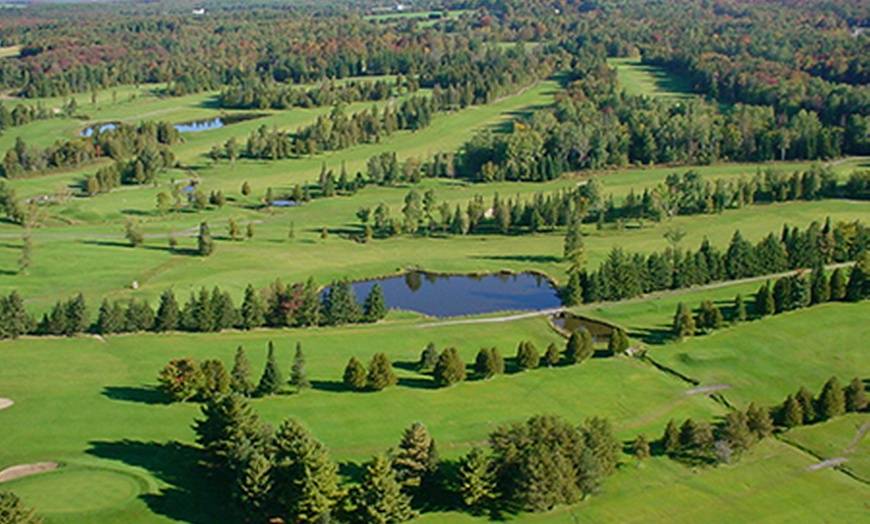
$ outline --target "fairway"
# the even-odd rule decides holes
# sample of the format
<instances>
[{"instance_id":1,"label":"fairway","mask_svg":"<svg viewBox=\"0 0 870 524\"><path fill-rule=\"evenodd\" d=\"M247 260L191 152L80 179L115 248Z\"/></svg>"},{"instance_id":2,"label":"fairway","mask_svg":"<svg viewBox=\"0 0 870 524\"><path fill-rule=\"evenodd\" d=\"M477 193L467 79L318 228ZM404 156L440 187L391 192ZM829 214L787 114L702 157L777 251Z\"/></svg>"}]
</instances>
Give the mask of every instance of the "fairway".
<instances>
[{"instance_id":1,"label":"fairway","mask_svg":"<svg viewBox=\"0 0 870 524\"><path fill-rule=\"evenodd\" d=\"M690 86L685 79L671 75L661 67L643 64L639 58L612 58L608 60L608 64L616 69L619 79L627 94L638 95L643 95L670 100L685 100L694 96Z\"/></svg>"}]
</instances>

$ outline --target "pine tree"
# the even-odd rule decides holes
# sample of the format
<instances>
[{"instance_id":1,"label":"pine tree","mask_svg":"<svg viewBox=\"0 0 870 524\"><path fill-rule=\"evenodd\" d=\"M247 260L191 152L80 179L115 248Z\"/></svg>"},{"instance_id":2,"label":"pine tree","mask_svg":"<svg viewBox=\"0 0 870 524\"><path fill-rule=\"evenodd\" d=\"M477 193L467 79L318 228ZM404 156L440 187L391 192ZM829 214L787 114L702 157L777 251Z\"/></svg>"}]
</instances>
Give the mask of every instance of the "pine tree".
<instances>
[{"instance_id":1,"label":"pine tree","mask_svg":"<svg viewBox=\"0 0 870 524\"><path fill-rule=\"evenodd\" d=\"M443 388L465 380L466 376L466 367L455 347L448 347L440 355L433 372L433 377L436 383Z\"/></svg>"},{"instance_id":2,"label":"pine tree","mask_svg":"<svg viewBox=\"0 0 870 524\"><path fill-rule=\"evenodd\" d=\"M197 242L199 256L206 257L212 254L214 250L214 242L211 236L208 223L204 221L200 224Z\"/></svg>"},{"instance_id":3,"label":"pine tree","mask_svg":"<svg viewBox=\"0 0 870 524\"><path fill-rule=\"evenodd\" d=\"M263 326L265 322L263 305L259 295L255 290L252 285L248 284L245 291L243 302L239 311L240 320L239 324L242 329L249 330Z\"/></svg>"},{"instance_id":4,"label":"pine tree","mask_svg":"<svg viewBox=\"0 0 870 524\"><path fill-rule=\"evenodd\" d=\"M85 332L90 324L88 312L85 300L81 292L66 305L66 331L64 334L70 335Z\"/></svg>"},{"instance_id":5,"label":"pine tree","mask_svg":"<svg viewBox=\"0 0 870 524\"><path fill-rule=\"evenodd\" d=\"M159 306L156 314L154 327L155 331L162 332L177 330L180 326L181 316L179 306L174 293L171 289L168 289L161 294Z\"/></svg>"},{"instance_id":6,"label":"pine tree","mask_svg":"<svg viewBox=\"0 0 870 524\"><path fill-rule=\"evenodd\" d=\"M228 234L231 240L235 241L240 240L241 232L240 227L238 223L234 218L230 218L228 224Z\"/></svg>"},{"instance_id":7,"label":"pine tree","mask_svg":"<svg viewBox=\"0 0 870 524\"><path fill-rule=\"evenodd\" d=\"M630 348L630 342L628 337L624 330L620 328L617 328L612 331L608 345L608 350L611 355L616 355L624 352Z\"/></svg>"},{"instance_id":8,"label":"pine tree","mask_svg":"<svg viewBox=\"0 0 870 524\"><path fill-rule=\"evenodd\" d=\"M352 507L348 513L348 520L350 524L391 524L405 522L415 517L417 513L412 510L410 497L402 492L400 485L396 480L395 475L386 456L378 454L367 465L360 485L353 489L349 498Z\"/></svg>"},{"instance_id":9,"label":"pine tree","mask_svg":"<svg viewBox=\"0 0 870 524\"><path fill-rule=\"evenodd\" d=\"M273 491L276 512L287 522L319 522L328 521L333 509L342 496L338 473L338 467L330 458L325 445L311 436L309 432L296 421L291 419L281 424L276 432L274 440L275 452L271 475L275 486Z\"/></svg>"},{"instance_id":10,"label":"pine tree","mask_svg":"<svg viewBox=\"0 0 870 524\"><path fill-rule=\"evenodd\" d=\"M843 389L836 377L830 377L824 385L818 399L817 415L820 420L825 420L842 415L846 412L846 408L845 397Z\"/></svg>"},{"instance_id":11,"label":"pine tree","mask_svg":"<svg viewBox=\"0 0 870 524\"><path fill-rule=\"evenodd\" d=\"M303 290L301 303L294 316L294 325L298 327L316 326L320 323L322 306L319 292L314 278L309 278L306 282Z\"/></svg>"},{"instance_id":12,"label":"pine tree","mask_svg":"<svg viewBox=\"0 0 870 524\"><path fill-rule=\"evenodd\" d=\"M608 419L603 417L592 417L586 419L579 429L586 445L593 453L599 465L599 473L605 476L611 475L618 465L622 449L621 443L615 436L612 425Z\"/></svg>"},{"instance_id":13,"label":"pine tree","mask_svg":"<svg viewBox=\"0 0 870 524\"><path fill-rule=\"evenodd\" d=\"M102 335L123 332L125 325L124 313L119 303L115 301L111 306L107 299L103 299L98 314L97 321L95 327L96 332Z\"/></svg>"},{"instance_id":14,"label":"pine tree","mask_svg":"<svg viewBox=\"0 0 870 524\"><path fill-rule=\"evenodd\" d=\"M788 395L780 411L780 424L787 428L797 427L803 425L804 415L801 405L792 395Z\"/></svg>"},{"instance_id":15,"label":"pine tree","mask_svg":"<svg viewBox=\"0 0 870 524\"><path fill-rule=\"evenodd\" d=\"M217 359L205 359L200 366L203 377L203 383L201 397L205 399L215 398L229 393L231 389L231 385L232 379L221 360Z\"/></svg>"},{"instance_id":16,"label":"pine tree","mask_svg":"<svg viewBox=\"0 0 870 524\"><path fill-rule=\"evenodd\" d=\"M267 358L264 370L256 389L256 395L261 396L274 395L280 391L284 381L283 375L277 362L273 342L269 340Z\"/></svg>"},{"instance_id":17,"label":"pine tree","mask_svg":"<svg viewBox=\"0 0 870 524\"><path fill-rule=\"evenodd\" d=\"M820 264L812 273L810 287L811 285L810 304L818 304L826 302L830 300L830 287L828 279L824 273L824 269Z\"/></svg>"},{"instance_id":18,"label":"pine tree","mask_svg":"<svg viewBox=\"0 0 870 524\"><path fill-rule=\"evenodd\" d=\"M263 453L254 453L247 461L237 481L236 491L239 504L247 521L252 522L263 522L267 521L271 507L271 499L273 495L273 484L271 478L271 462Z\"/></svg>"},{"instance_id":19,"label":"pine tree","mask_svg":"<svg viewBox=\"0 0 870 524\"><path fill-rule=\"evenodd\" d=\"M43 520L35 515L35 511L26 507L24 503L16 494L11 491L0 491L0 524L42 524Z\"/></svg>"},{"instance_id":20,"label":"pine tree","mask_svg":"<svg viewBox=\"0 0 870 524\"><path fill-rule=\"evenodd\" d=\"M805 387L801 386L795 397L796 400L800 405L803 415L803 424L805 425L814 423L817 419L817 413L815 408L815 404L812 393Z\"/></svg>"},{"instance_id":21,"label":"pine tree","mask_svg":"<svg viewBox=\"0 0 870 524\"><path fill-rule=\"evenodd\" d=\"M475 359L474 369L475 373L484 378L490 378L495 375L495 362L490 348L481 348L478 353Z\"/></svg>"},{"instance_id":22,"label":"pine tree","mask_svg":"<svg viewBox=\"0 0 870 524\"><path fill-rule=\"evenodd\" d=\"M770 283L767 282L761 286L755 296L754 308L755 310L755 315L760 318L773 314L775 311L775 307L774 298L770 288Z\"/></svg>"},{"instance_id":23,"label":"pine tree","mask_svg":"<svg viewBox=\"0 0 870 524\"><path fill-rule=\"evenodd\" d=\"M681 452L681 445L679 435L680 435L679 430L674 420L675 419L670 419L665 428L662 438L661 437L663 451L669 456L673 457Z\"/></svg>"},{"instance_id":24,"label":"pine tree","mask_svg":"<svg viewBox=\"0 0 870 524\"><path fill-rule=\"evenodd\" d=\"M544 356L543 361L546 366L551 367L558 366L561 360L561 355L555 343L549 344Z\"/></svg>"},{"instance_id":25,"label":"pine tree","mask_svg":"<svg viewBox=\"0 0 870 524\"><path fill-rule=\"evenodd\" d=\"M516 363L519 370L525 370L534 369L538 367L540 359L537 349L531 341L524 341L519 343L516 358Z\"/></svg>"},{"instance_id":26,"label":"pine tree","mask_svg":"<svg viewBox=\"0 0 870 524\"><path fill-rule=\"evenodd\" d=\"M174 359L161 369L158 374L158 380L161 390L174 401L183 402L198 398L202 393L204 386L204 377L200 364L192 358L185 358L181 359Z\"/></svg>"},{"instance_id":27,"label":"pine tree","mask_svg":"<svg viewBox=\"0 0 870 524\"><path fill-rule=\"evenodd\" d=\"M476 446L465 456L460 460L458 476L458 490L464 504L468 508L474 513L478 514L484 512L496 499L495 484L491 468L491 463L483 448Z\"/></svg>"},{"instance_id":28,"label":"pine tree","mask_svg":"<svg viewBox=\"0 0 870 524\"><path fill-rule=\"evenodd\" d=\"M866 299L870 293L870 274L870 252L865 252L852 268L848 282L846 285L845 300L852 302L856 302Z\"/></svg>"},{"instance_id":29,"label":"pine tree","mask_svg":"<svg viewBox=\"0 0 870 524\"><path fill-rule=\"evenodd\" d=\"M311 384L307 377L305 370L305 360L303 355L301 343L297 342L296 347L296 351L294 357L289 384L296 388L297 392L310 388Z\"/></svg>"},{"instance_id":30,"label":"pine tree","mask_svg":"<svg viewBox=\"0 0 870 524\"><path fill-rule=\"evenodd\" d=\"M241 345L237 347L234 359L234 364L230 374L231 381L230 385L232 391L243 396L248 397L254 393L255 387L251 380L251 366L244 349Z\"/></svg>"},{"instance_id":31,"label":"pine tree","mask_svg":"<svg viewBox=\"0 0 870 524\"><path fill-rule=\"evenodd\" d=\"M745 322L747 319L747 312L745 303L741 294L738 294L735 298L734 314L733 319L734 323Z\"/></svg>"},{"instance_id":32,"label":"pine tree","mask_svg":"<svg viewBox=\"0 0 870 524\"><path fill-rule=\"evenodd\" d=\"M493 364L494 374L505 374L505 362L504 358L501 354L497 347L492 347L491 351L493 359Z\"/></svg>"},{"instance_id":33,"label":"pine tree","mask_svg":"<svg viewBox=\"0 0 870 524\"><path fill-rule=\"evenodd\" d=\"M582 284L583 278L581 271L569 269L568 274L569 277L566 285L562 290L562 301L564 306L568 307L572 307L583 303L584 289Z\"/></svg>"},{"instance_id":34,"label":"pine tree","mask_svg":"<svg viewBox=\"0 0 870 524\"><path fill-rule=\"evenodd\" d=\"M846 296L847 282L843 270L840 268L836 268L831 275L830 284L830 301L840 301L844 300Z\"/></svg>"},{"instance_id":35,"label":"pine tree","mask_svg":"<svg viewBox=\"0 0 870 524\"><path fill-rule=\"evenodd\" d=\"M387 312L385 299L381 287L378 283L375 283L372 289L366 298L363 305L364 316L363 317L366 322L376 322L382 319L386 316Z\"/></svg>"},{"instance_id":36,"label":"pine tree","mask_svg":"<svg viewBox=\"0 0 870 524\"><path fill-rule=\"evenodd\" d=\"M650 445L645 435L641 434L635 440L632 445L632 452L639 462L642 462L647 459L651 457Z\"/></svg>"},{"instance_id":37,"label":"pine tree","mask_svg":"<svg viewBox=\"0 0 870 524\"><path fill-rule=\"evenodd\" d=\"M747 420L747 424L749 429L758 440L771 436L774 428L769 409L757 405L753 402L748 406L746 414Z\"/></svg>"},{"instance_id":38,"label":"pine tree","mask_svg":"<svg viewBox=\"0 0 870 524\"><path fill-rule=\"evenodd\" d=\"M753 435L749 428L747 415L740 411L733 410L726 414L720 432L722 438L728 445L730 450L739 454L743 451L747 450L753 443Z\"/></svg>"},{"instance_id":39,"label":"pine tree","mask_svg":"<svg viewBox=\"0 0 870 524\"><path fill-rule=\"evenodd\" d=\"M365 368L362 363L358 361L355 357L351 357L344 371L343 380L344 385L349 389L359 391L365 389L367 382L367 374Z\"/></svg>"},{"instance_id":40,"label":"pine tree","mask_svg":"<svg viewBox=\"0 0 870 524\"><path fill-rule=\"evenodd\" d=\"M564 240L563 255L564 259L570 259L572 254L576 251L584 248L582 233L580 226L580 221L573 214L569 222Z\"/></svg>"},{"instance_id":41,"label":"pine tree","mask_svg":"<svg viewBox=\"0 0 870 524\"><path fill-rule=\"evenodd\" d=\"M425 425L419 422L415 422L404 431L403 437L393 458L392 465L396 473L396 480L405 488L419 488L427 476L432 474L437 468L437 456L431 456L435 444Z\"/></svg>"},{"instance_id":42,"label":"pine tree","mask_svg":"<svg viewBox=\"0 0 870 524\"><path fill-rule=\"evenodd\" d=\"M694 336L696 329L696 323L691 311L686 304L681 302L678 305L677 311L674 318L673 329L674 336L679 340L680 340L687 336Z\"/></svg>"},{"instance_id":43,"label":"pine tree","mask_svg":"<svg viewBox=\"0 0 870 524\"><path fill-rule=\"evenodd\" d=\"M433 342L429 342L422 352L417 368L419 372L433 370L438 360L439 354L434 343Z\"/></svg>"},{"instance_id":44,"label":"pine tree","mask_svg":"<svg viewBox=\"0 0 870 524\"><path fill-rule=\"evenodd\" d=\"M860 412L866 409L868 405L868 400L864 385L860 378L856 377L844 388L845 406L847 412Z\"/></svg>"},{"instance_id":45,"label":"pine tree","mask_svg":"<svg viewBox=\"0 0 870 524\"><path fill-rule=\"evenodd\" d=\"M268 430L260 420L247 399L237 394L231 394L212 399L201 406L202 419L195 419L193 428L196 434L196 441L203 449L206 456L203 464L215 470L224 471L231 466L231 461L237 447L243 444L262 444L267 437Z\"/></svg>"},{"instance_id":46,"label":"pine tree","mask_svg":"<svg viewBox=\"0 0 870 524\"><path fill-rule=\"evenodd\" d=\"M369 367L367 379L367 387L375 391L380 391L387 387L395 385L399 382L393 370L391 362L384 353L379 352L374 355Z\"/></svg>"}]
</instances>

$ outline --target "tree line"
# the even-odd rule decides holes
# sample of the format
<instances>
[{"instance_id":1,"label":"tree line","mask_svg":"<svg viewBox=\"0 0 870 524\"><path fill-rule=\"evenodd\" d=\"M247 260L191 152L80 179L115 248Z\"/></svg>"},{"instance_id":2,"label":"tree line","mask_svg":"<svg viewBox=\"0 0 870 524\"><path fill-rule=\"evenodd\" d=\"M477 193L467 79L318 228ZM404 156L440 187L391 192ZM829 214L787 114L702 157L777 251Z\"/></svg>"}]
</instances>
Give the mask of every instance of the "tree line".
<instances>
[{"instance_id":1,"label":"tree line","mask_svg":"<svg viewBox=\"0 0 870 524\"><path fill-rule=\"evenodd\" d=\"M54 335L71 336L82 333L109 334L150 331L155 332L181 331L196 332L217 332L227 329L249 330L264 327L277 328L376 322L386 315L387 309L381 288L376 283L361 305L356 298L352 286L346 281L334 281L322 294L312 278L305 283L283 284L279 278L260 293L251 285L247 285L242 303L237 307L229 293L216 286L212 291L204 287L196 293L191 292L187 301L183 305L179 303L173 290L168 289L162 293L156 310L145 300L138 300L134 297L127 301L103 299L93 323L83 293L67 300L59 300L38 322L25 310L24 301L16 290L0 299L0 338L14 338L25 335Z\"/></svg>"}]
</instances>

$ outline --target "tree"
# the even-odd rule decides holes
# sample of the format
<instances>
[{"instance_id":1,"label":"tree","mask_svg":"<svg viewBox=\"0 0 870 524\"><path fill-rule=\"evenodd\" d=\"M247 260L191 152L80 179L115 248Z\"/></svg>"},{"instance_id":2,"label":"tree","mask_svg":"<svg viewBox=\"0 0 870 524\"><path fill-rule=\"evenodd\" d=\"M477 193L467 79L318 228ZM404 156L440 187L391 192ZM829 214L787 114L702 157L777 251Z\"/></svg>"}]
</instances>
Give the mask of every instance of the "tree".
<instances>
[{"instance_id":1,"label":"tree","mask_svg":"<svg viewBox=\"0 0 870 524\"><path fill-rule=\"evenodd\" d=\"M214 242L211 236L208 223L204 221L200 224L198 236L198 255L205 257L211 255L214 250Z\"/></svg>"},{"instance_id":2,"label":"tree","mask_svg":"<svg viewBox=\"0 0 870 524\"><path fill-rule=\"evenodd\" d=\"M720 432L722 439L727 443L730 450L739 454L749 448L753 442L753 435L749 428L748 421L746 414L742 411L732 410L725 417Z\"/></svg>"},{"instance_id":3,"label":"tree","mask_svg":"<svg viewBox=\"0 0 870 524\"><path fill-rule=\"evenodd\" d=\"M605 476L608 476L613 473L618 465L622 447L620 442L615 436L612 425L607 418L599 417L592 417L585 420L583 425L579 428L584 439L586 447L592 451L598 463L599 473Z\"/></svg>"},{"instance_id":4,"label":"tree","mask_svg":"<svg viewBox=\"0 0 870 524\"><path fill-rule=\"evenodd\" d=\"M240 191L243 196L249 196L251 193L251 187L248 181L244 181L241 187Z\"/></svg>"},{"instance_id":5,"label":"tree","mask_svg":"<svg viewBox=\"0 0 870 524\"><path fill-rule=\"evenodd\" d=\"M842 415L846 412L846 405L844 392L842 387L836 377L831 377L825 383L819 396L817 404L817 415L820 420L825 420Z\"/></svg>"},{"instance_id":6,"label":"tree","mask_svg":"<svg viewBox=\"0 0 870 524\"><path fill-rule=\"evenodd\" d=\"M396 473L396 480L405 488L420 488L426 477L434 473L438 465L437 453L433 453L435 449L435 444L425 425L419 422L415 422L405 430L401 441L393 458L392 465Z\"/></svg>"},{"instance_id":7,"label":"tree","mask_svg":"<svg viewBox=\"0 0 870 524\"><path fill-rule=\"evenodd\" d=\"M493 368L495 374L505 374L505 363L504 358L501 354L497 347L493 347L491 350L493 361Z\"/></svg>"},{"instance_id":8,"label":"tree","mask_svg":"<svg viewBox=\"0 0 870 524\"><path fill-rule=\"evenodd\" d=\"M330 458L326 446L311 436L309 432L296 421L291 419L283 422L276 432L274 440L275 449L271 476L274 483L274 499L276 512L287 522L328 522L333 508L342 496L339 482L338 467Z\"/></svg>"},{"instance_id":9,"label":"tree","mask_svg":"<svg viewBox=\"0 0 870 524\"><path fill-rule=\"evenodd\" d=\"M487 509L496 498L495 485L492 473L491 463L483 448L476 446L460 460L458 476L458 490L464 504L468 508L474 513L481 513Z\"/></svg>"},{"instance_id":10,"label":"tree","mask_svg":"<svg viewBox=\"0 0 870 524\"><path fill-rule=\"evenodd\" d=\"M678 305L673 324L673 334L679 341L687 336L694 336L696 329L696 322L691 310L685 303L680 302Z\"/></svg>"},{"instance_id":11,"label":"tree","mask_svg":"<svg viewBox=\"0 0 870 524\"><path fill-rule=\"evenodd\" d=\"M271 478L272 468L272 462L263 453L253 452L246 462L236 483L236 497L246 519L250 522L266 522L271 506L271 500L274 485Z\"/></svg>"},{"instance_id":12,"label":"tree","mask_svg":"<svg viewBox=\"0 0 870 524\"><path fill-rule=\"evenodd\" d=\"M435 366L438 360L439 354L434 343L433 342L429 342L422 352L417 368L420 372L434 369Z\"/></svg>"},{"instance_id":13,"label":"tree","mask_svg":"<svg viewBox=\"0 0 870 524\"><path fill-rule=\"evenodd\" d=\"M847 281L842 269L838 267L832 273L830 281L830 301L841 301L845 299L847 287Z\"/></svg>"},{"instance_id":14,"label":"tree","mask_svg":"<svg viewBox=\"0 0 870 524\"><path fill-rule=\"evenodd\" d=\"M830 286L829 281L824 272L824 269L820 264L812 273L810 286L811 290L810 304L818 304L826 302L830 300Z\"/></svg>"},{"instance_id":15,"label":"tree","mask_svg":"<svg viewBox=\"0 0 870 524\"><path fill-rule=\"evenodd\" d=\"M200 365L192 358L173 359L161 369L158 375L158 380L161 390L173 400L183 402L197 398L201 394L204 384L204 378Z\"/></svg>"},{"instance_id":16,"label":"tree","mask_svg":"<svg viewBox=\"0 0 870 524\"><path fill-rule=\"evenodd\" d=\"M277 362L273 342L270 340L268 344L268 350L266 362L264 370L256 389L256 395L261 396L274 395L280 391L284 381L283 375Z\"/></svg>"},{"instance_id":17,"label":"tree","mask_svg":"<svg viewBox=\"0 0 870 524\"><path fill-rule=\"evenodd\" d=\"M803 415L803 424L811 424L817 421L817 413L812 393L805 387L801 386L795 397L801 408Z\"/></svg>"},{"instance_id":18,"label":"tree","mask_svg":"<svg viewBox=\"0 0 870 524\"><path fill-rule=\"evenodd\" d=\"M650 445L645 435L641 434L635 439L632 445L632 452L638 461L639 463L643 461L648 459L651 455L650 449Z\"/></svg>"},{"instance_id":19,"label":"tree","mask_svg":"<svg viewBox=\"0 0 870 524\"><path fill-rule=\"evenodd\" d=\"M19 273L26 276L32 263L33 253L33 242L29 227L27 228L22 238L23 241L22 246L22 250L18 261L19 267Z\"/></svg>"},{"instance_id":20,"label":"tree","mask_svg":"<svg viewBox=\"0 0 870 524\"><path fill-rule=\"evenodd\" d=\"M387 312L385 299L380 285L376 282L365 300L363 306L363 317L366 322L376 322L382 319L386 316Z\"/></svg>"},{"instance_id":21,"label":"tree","mask_svg":"<svg viewBox=\"0 0 870 524\"><path fill-rule=\"evenodd\" d=\"M543 359L544 364L550 367L556 366L560 363L561 359L561 355L555 343L550 343L548 347Z\"/></svg>"},{"instance_id":22,"label":"tree","mask_svg":"<svg viewBox=\"0 0 870 524\"><path fill-rule=\"evenodd\" d=\"M756 317L764 317L773 314L775 311L775 305L773 295L771 291L769 280L760 287L755 296L754 307Z\"/></svg>"},{"instance_id":23,"label":"tree","mask_svg":"<svg viewBox=\"0 0 870 524\"><path fill-rule=\"evenodd\" d=\"M572 254L579 250L584 249L584 245L582 237L582 232L580 226L580 221L573 214L569 222L564 240L563 253L563 257L567 259L572 258Z\"/></svg>"},{"instance_id":24,"label":"tree","mask_svg":"<svg viewBox=\"0 0 870 524\"><path fill-rule=\"evenodd\" d=\"M491 348L481 348L478 353L475 359L474 370L477 374L484 378L490 378L497 374L496 363Z\"/></svg>"},{"instance_id":25,"label":"tree","mask_svg":"<svg viewBox=\"0 0 870 524\"><path fill-rule=\"evenodd\" d=\"M771 436L774 428L769 409L758 405L753 402L748 406L746 414L748 428L758 440Z\"/></svg>"},{"instance_id":26,"label":"tree","mask_svg":"<svg viewBox=\"0 0 870 524\"><path fill-rule=\"evenodd\" d=\"M107 299L104 298L99 309L98 316L95 327L97 333L103 335L122 332L125 327L125 322L124 313L120 305L116 300L111 306Z\"/></svg>"},{"instance_id":27,"label":"tree","mask_svg":"<svg viewBox=\"0 0 870 524\"><path fill-rule=\"evenodd\" d=\"M181 316L179 306L174 293L171 289L167 289L161 295L159 304L155 319L154 327L155 331L160 332L172 331L177 330L180 325Z\"/></svg>"},{"instance_id":28,"label":"tree","mask_svg":"<svg viewBox=\"0 0 870 524\"><path fill-rule=\"evenodd\" d=\"M230 387L233 392L246 397L251 396L255 390L255 386L251 380L251 366L244 349L240 344L237 348L234 358L234 364L230 373Z\"/></svg>"},{"instance_id":29,"label":"tree","mask_svg":"<svg viewBox=\"0 0 870 524\"><path fill-rule=\"evenodd\" d=\"M243 301L239 311L240 321L240 328L248 330L260 327L265 323L263 306L261 298L251 284L246 287Z\"/></svg>"},{"instance_id":30,"label":"tree","mask_svg":"<svg viewBox=\"0 0 870 524\"><path fill-rule=\"evenodd\" d=\"M517 351L516 363L519 370L526 370L538 368L540 357L537 350L532 341L524 341L519 343Z\"/></svg>"},{"instance_id":31,"label":"tree","mask_svg":"<svg viewBox=\"0 0 870 524\"><path fill-rule=\"evenodd\" d=\"M681 447L679 435L679 430L674 420L675 419L670 419L665 428L663 435L661 439L664 452L669 456L673 457L679 453Z\"/></svg>"},{"instance_id":32,"label":"tree","mask_svg":"<svg viewBox=\"0 0 870 524\"><path fill-rule=\"evenodd\" d=\"M296 347L296 351L294 356L294 360L291 371L290 385L296 388L297 392L301 392L303 389L307 389L311 387L311 384L307 377L305 370L305 360L303 355L301 343L297 342Z\"/></svg>"},{"instance_id":33,"label":"tree","mask_svg":"<svg viewBox=\"0 0 870 524\"><path fill-rule=\"evenodd\" d=\"M433 377L436 383L443 388L465 380L466 376L466 367L455 347L448 347L440 355L433 372Z\"/></svg>"},{"instance_id":34,"label":"tree","mask_svg":"<svg viewBox=\"0 0 870 524\"><path fill-rule=\"evenodd\" d=\"M401 491L401 487L395 477L395 473L391 467L388 458L382 454L378 454L367 464L360 485L353 488L349 496L349 508L347 512L347 521L352 524L391 524L405 522L415 517L417 513L412 510L410 497Z\"/></svg>"},{"instance_id":35,"label":"tree","mask_svg":"<svg viewBox=\"0 0 870 524\"><path fill-rule=\"evenodd\" d=\"M868 405L868 400L864 385L860 378L854 377L844 389L845 407L847 412L860 412L866 409Z\"/></svg>"},{"instance_id":36,"label":"tree","mask_svg":"<svg viewBox=\"0 0 870 524\"><path fill-rule=\"evenodd\" d=\"M246 446L256 448L261 447L269 437L270 429L261 422L247 399L237 394L229 394L209 400L200 407L203 418L194 420L193 428L196 435L196 441L203 449L206 456L204 464L213 470L225 472L241 465L234 462L239 449Z\"/></svg>"},{"instance_id":37,"label":"tree","mask_svg":"<svg viewBox=\"0 0 870 524\"><path fill-rule=\"evenodd\" d=\"M207 359L200 365L203 378L202 392L200 396L205 399L213 398L230 393L232 379L221 360L217 359Z\"/></svg>"},{"instance_id":38,"label":"tree","mask_svg":"<svg viewBox=\"0 0 870 524\"><path fill-rule=\"evenodd\" d=\"M250 240L254 237L255 233L255 228L253 223L248 223L246 227L246 231L245 235L248 240Z\"/></svg>"},{"instance_id":39,"label":"tree","mask_svg":"<svg viewBox=\"0 0 870 524\"><path fill-rule=\"evenodd\" d=\"M630 342L628 337L624 330L620 328L615 328L611 334L608 345L608 350L612 356L624 352L630 348Z\"/></svg>"},{"instance_id":40,"label":"tree","mask_svg":"<svg viewBox=\"0 0 870 524\"><path fill-rule=\"evenodd\" d=\"M133 248L137 247L144 243L144 236L137 221L133 219L128 219L125 224L125 237Z\"/></svg>"},{"instance_id":41,"label":"tree","mask_svg":"<svg viewBox=\"0 0 870 524\"><path fill-rule=\"evenodd\" d=\"M746 307L745 303L741 294L738 294L735 298L734 313L732 321L736 323L743 322L747 320L747 314Z\"/></svg>"},{"instance_id":42,"label":"tree","mask_svg":"<svg viewBox=\"0 0 870 524\"><path fill-rule=\"evenodd\" d=\"M287 238L288 238L288 241L293 242L295 239L295 222L291 221L289 226Z\"/></svg>"},{"instance_id":43,"label":"tree","mask_svg":"<svg viewBox=\"0 0 870 524\"><path fill-rule=\"evenodd\" d=\"M353 288L349 282L345 280L340 280L332 283L327 290L323 302L323 321L328 325L340 325L358 322L362 317L362 313Z\"/></svg>"},{"instance_id":44,"label":"tree","mask_svg":"<svg viewBox=\"0 0 870 524\"><path fill-rule=\"evenodd\" d=\"M846 286L845 301L855 302L863 300L870 295L870 265L870 251L863 254L852 268L848 282Z\"/></svg>"},{"instance_id":45,"label":"tree","mask_svg":"<svg viewBox=\"0 0 870 524\"><path fill-rule=\"evenodd\" d=\"M387 387L395 385L399 382L393 370L391 362L384 353L378 352L373 357L369 367L367 379L367 386L374 391L380 391Z\"/></svg>"},{"instance_id":46,"label":"tree","mask_svg":"<svg viewBox=\"0 0 870 524\"><path fill-rule=\"evenodd\" d=\"M343 379L344 385L349 389L359 391L365 389L367 382L367 374L365 368L362 363L358 361L355 357L351 357L349 360L344 372Z\"/></svg>"},{"instance_id":47,"label":"tree","mask_svg":"<svg viewBox=\"0 0 870 524\"><path fill-rule=\"evenodd\" d=\"M19 497L11 491L0 491L0 524L42 524L42 519L36 516L34 510L27 508Z\"/></svg>"},{"instance_id":48,"label":"tree","mask_svg":"<svg viewBox=\"0 0 870 524\"><path fill-rule=\"evenodd\" d=\"M803 425L804 416L803 411L800 403L792 395L788 395L783 405L780 410L780 424L787 428L791 428Z\"/></svg>"},{"instance_id":49,"label":"tree","mask_svg":"<svg viewBox=\"0 0 870 524\"><path fill-rule=\"evenodd\" d=\"M565 354L567 362L571 364L575 364L580 363L589 358L594 354L594 346L591 333L586 329L581 328L571 333L566 346Z\"/></svg>"}]
</instances>

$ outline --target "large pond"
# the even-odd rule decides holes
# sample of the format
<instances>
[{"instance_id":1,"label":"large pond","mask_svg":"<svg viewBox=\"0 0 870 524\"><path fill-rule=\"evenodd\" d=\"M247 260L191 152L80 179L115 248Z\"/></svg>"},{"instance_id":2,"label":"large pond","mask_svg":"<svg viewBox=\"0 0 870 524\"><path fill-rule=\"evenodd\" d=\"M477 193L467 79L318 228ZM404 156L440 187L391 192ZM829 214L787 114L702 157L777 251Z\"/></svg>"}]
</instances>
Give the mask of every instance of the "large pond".
<instances>
[{"instance_id":1,"label":"large pond","mask_svg":"<svg viewBox=\"0 0 870 524\"><path fill-rule=\"evenodd\" d=\"M414 311L436 317L448 317L483 314L504 311L538 310L557 308L562 305L556 291L546 278L529 273L513 274L501 273L483 276L447 276L415 271L400 276L356 283L352 284L358 299L362 302L377 281L381 285L388 308Z\"/></svg>"},{"instance_id":2,"label":"large pond","mask_svg":"<svg viewBox=\"0 0 870 524\"><path fill-rule=\"evenodd\" d=\"M243 121L262 117L267 115L247 113L248 114L242 114L218 117L176 124L172 126L181 133L193 133L207 131L221 128L225 126ZM118 122L102 122L104 123L95 124L84 129L79 132L79 136L89 137L96 133L112 130L117 128Z\"/></svg>"}]
</instances>

